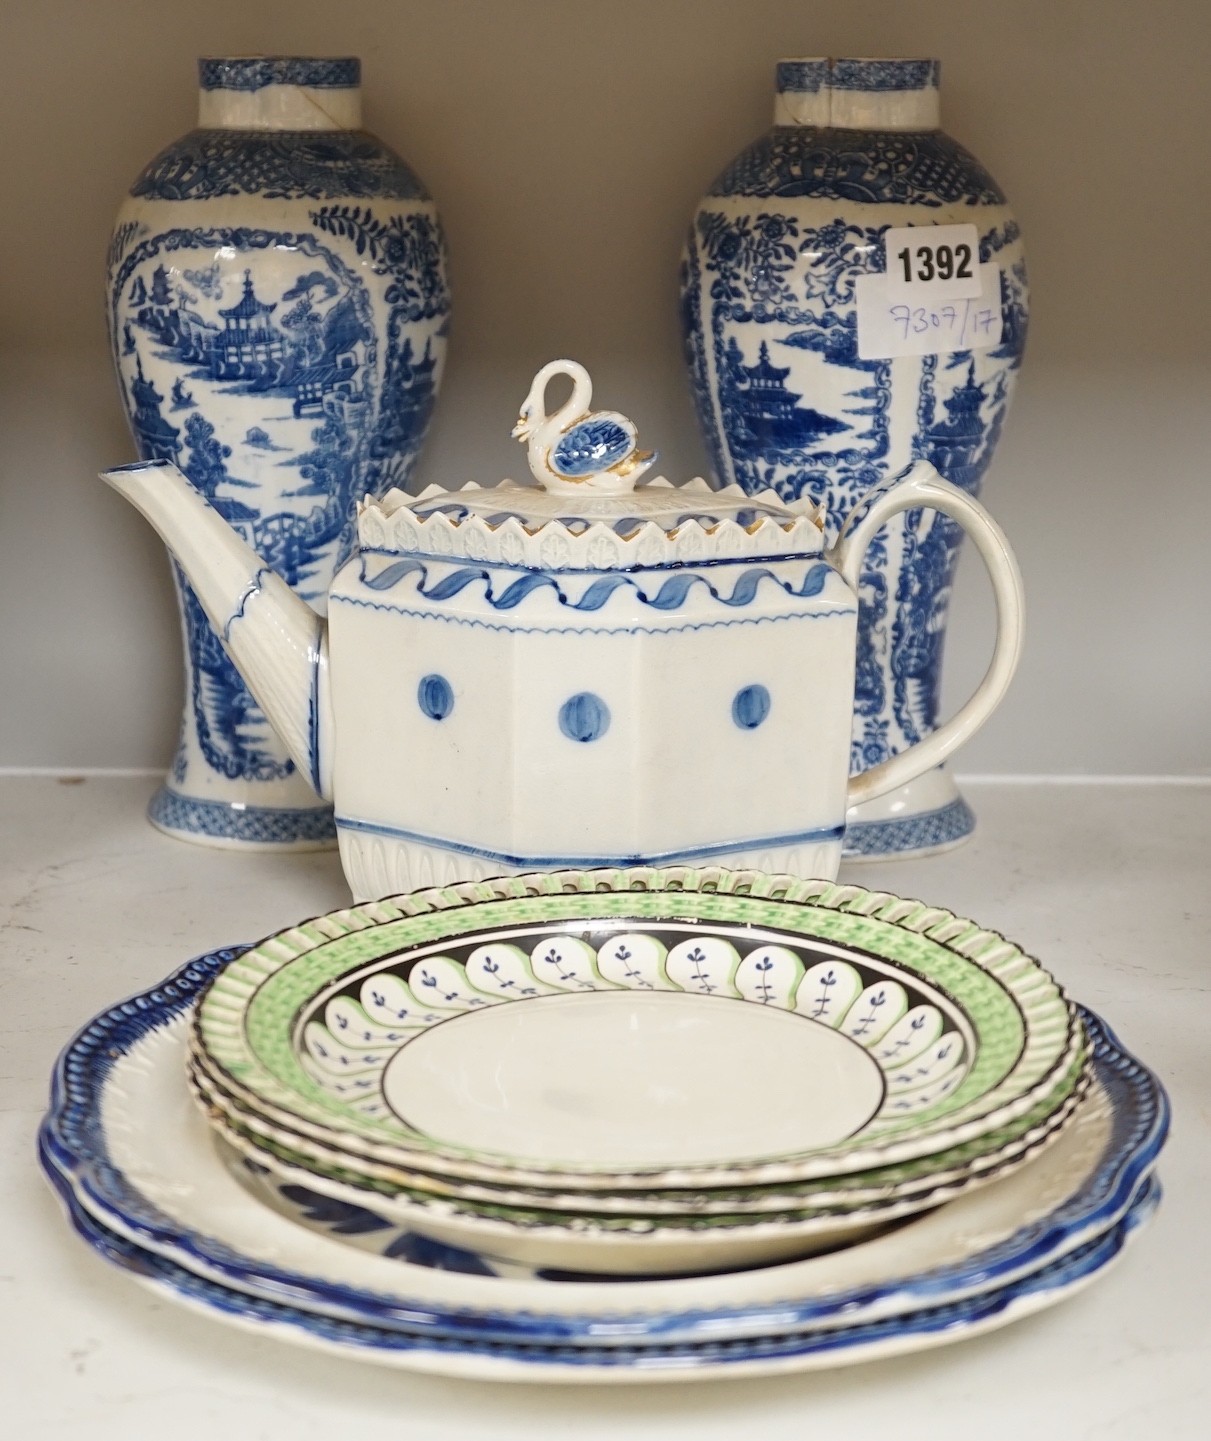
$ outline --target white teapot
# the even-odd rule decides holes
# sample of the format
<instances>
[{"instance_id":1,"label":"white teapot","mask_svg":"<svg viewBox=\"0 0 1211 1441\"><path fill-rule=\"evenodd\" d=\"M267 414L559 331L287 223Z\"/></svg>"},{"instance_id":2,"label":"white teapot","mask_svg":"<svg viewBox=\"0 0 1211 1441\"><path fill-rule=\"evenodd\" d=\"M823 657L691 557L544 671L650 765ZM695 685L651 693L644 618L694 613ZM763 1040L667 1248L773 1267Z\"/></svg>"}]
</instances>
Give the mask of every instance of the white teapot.
<instances>
[{"instance_id":1,"label":"white teapot","mask_svg":"<svg viewBox=\"0 0 1211 1441\"><path fill-rule=\"evenodd\" d=\"M283 583L171 463L145 462L109 471L102 477L146 514L178 560L247 684L317 792L334 803L343 867L359 901L435 884L538 869L710 862L821 877L836 875L848 806L874 798L939 764L985 721L1007 690L1023 635L1021 577L1004 536L984 509L925 463L875 489L855 509L834 548L824 551L820 519L811 503L660 480L634 484L653 457L636 449L632 423L612 412L589 413L590 377L572 361L555 361L538 374L516 428L539 483L390 494L358 507L358 550L334 578L325 622ZM951 720L908 750L854 777L849 776L859 578L865 547L892 514L930 506L952 517L970 534L992 577L999 622L992 661L980 688ZM573 379L573 398L552 416L545 412L546 383L557 373Z\"/></svg>"}]
</instances>

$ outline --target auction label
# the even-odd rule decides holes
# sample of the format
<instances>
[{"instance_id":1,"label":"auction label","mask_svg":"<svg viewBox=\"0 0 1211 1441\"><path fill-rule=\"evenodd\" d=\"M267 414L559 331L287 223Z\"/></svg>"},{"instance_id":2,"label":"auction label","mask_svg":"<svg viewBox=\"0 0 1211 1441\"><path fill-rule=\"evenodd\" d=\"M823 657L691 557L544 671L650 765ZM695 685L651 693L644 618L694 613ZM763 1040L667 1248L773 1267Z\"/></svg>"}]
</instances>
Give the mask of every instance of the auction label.
<instances>
[{"instance_id":1,"label":"auction label","mask_svg":"<svg viewBox=\"0 0 1211 1441\"><path fill-rule=\"evenodd\" d=\"M975 298L980 294L978 230L974 224L940 226L917 226L889 229L885 234L885 270L889 295L896 299L918 301L959 298Z\"/></svg>"},{"instance_id":2,"label":"auction label","mask_svg":"<svg viewBox=\"0 0 1211 1441\"><path fill-rule=\"evenodd\" d=\"M890 292L886 274L861 274L856 281L857 337L859 359L866 360L988 349L998 345L1002 338L1002 309L999 265L992 263L977 266L978 293L971 298L907 299Z\"/></svg>"}]
</instances>

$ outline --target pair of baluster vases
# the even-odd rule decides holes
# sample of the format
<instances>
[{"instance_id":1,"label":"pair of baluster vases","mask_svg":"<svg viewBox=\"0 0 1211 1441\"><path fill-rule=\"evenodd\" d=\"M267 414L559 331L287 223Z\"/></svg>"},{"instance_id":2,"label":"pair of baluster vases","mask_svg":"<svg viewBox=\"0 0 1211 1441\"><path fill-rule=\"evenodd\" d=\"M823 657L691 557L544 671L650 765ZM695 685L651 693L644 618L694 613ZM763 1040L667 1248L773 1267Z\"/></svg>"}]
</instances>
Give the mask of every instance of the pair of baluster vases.
<instances>
[{"instance_id":1,"label":"pair of baluster vases","mask_svg":"<svg viewBox=\"0 0 1211 1441\"><path fill-rule=\"evenodd\" d=\"M433 202L409 166L360 127L360 68L357 60L219 59L200 61L199 127L158 155L136 181L118 219L110 250L109 320L118 376L141 457L169 459L318 610L351 542L355 500L405 484L424 438L442 370L450 306L441 230ZM682 317L694 394L717 480L825 502L834 534L860 494L921 458L975 494L1000 430L1025 341L1027 290L1018 229L992 177L939 128L936 61L797 60L778 64L775 126L725 170L697 211L682 264ZM186 702L173 770L151 802L151 820L173 834L210 844L305 849L334 843L333 817L298 773L228 659L183 576L177 574L186 652ZM862 770L910 745L936 726L947 603L961 533L941 514L913 512L890 524L871 547L863 579L852 770ZM933 225L975 224L983 299L994 293L995 326L886 355L859 335L858 298L885 269L886 230ZM939 848L965 837L973 815L941 769L850 815L849 854L895 854Z\"/></svg>"}]
</instances>

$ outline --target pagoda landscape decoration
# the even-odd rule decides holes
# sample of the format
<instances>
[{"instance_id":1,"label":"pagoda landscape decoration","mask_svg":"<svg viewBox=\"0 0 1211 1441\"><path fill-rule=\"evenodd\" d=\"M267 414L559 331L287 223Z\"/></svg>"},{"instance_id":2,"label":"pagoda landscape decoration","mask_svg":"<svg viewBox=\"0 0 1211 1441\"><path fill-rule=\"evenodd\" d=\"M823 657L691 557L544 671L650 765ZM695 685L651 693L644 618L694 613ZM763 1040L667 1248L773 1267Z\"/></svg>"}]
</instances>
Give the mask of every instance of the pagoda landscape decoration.
<instances>
[{"instance_id":1,"label":"pagoda landscape decoration","mask_svg":"<svg viewBox=\"0 0 1211 1441\"><path fill-rule=\"evenodd\" d=\"M443 236L435 205L411 167L360 125L360 63L353 58L239 57L199 61L199 126L161 150L135 179L117 219L109 248L108 323L119 384L140 457L176 463L196 490L318 611L353 542L356 500L407 485L423 442L441 376L450 308ZM187 698L173 770L148 810L154 823L177 837L226 847L314 848L334 842L333 818L263 717L187 586L182 581Z\"/></svg>"},{"instance_id":2,"label":"pagoda landscape decoration","mask_svg":"<svg viewBox=\"0 0 1211 1441\"><path fill-rule=\"evenodd\" d=\"M755 494L771 488L788 501L807 496L823 509L826 538L834 541L861 497L925 459L974 498L1002 430L1025 349L1029 300L1021 230L994 178L941 127L939 64L935 60L790 57L776 64L773 125L732 159L707 189L688 230L680 270L683 337L691 387L715 479ZM889 522L867 550L862 578L852 763L855 775L896 755L937 727L946 618L961 536L949 518L910 512ZM891 355L869 326L887 289L890 231L974 226L969 252L979 297L955 302L980 306L1001 323L978 335L930 320ZM868 856L929 852L956 843L972 831L975 817L951 776L941 767L915 779L892 800L854 808L845 833L847 853Z\"/></svg>"}]
</instances>

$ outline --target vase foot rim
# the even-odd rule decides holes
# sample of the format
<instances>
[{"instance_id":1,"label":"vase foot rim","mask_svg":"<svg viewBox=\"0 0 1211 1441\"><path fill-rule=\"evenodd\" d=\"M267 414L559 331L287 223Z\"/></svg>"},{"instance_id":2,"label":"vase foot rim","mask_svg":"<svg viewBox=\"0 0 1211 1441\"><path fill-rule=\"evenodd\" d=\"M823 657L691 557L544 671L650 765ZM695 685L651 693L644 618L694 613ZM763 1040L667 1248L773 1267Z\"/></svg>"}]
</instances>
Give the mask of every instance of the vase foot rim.
<instances>
[{"instance_id":1,"label":"vase foot rim","mask_svg":"<svg viewBox=\"0 0 1211 1441\"><path fill-rule=\"evenodd\" d=\"M967 841L975 829L976 819L971 807L960 794L954 799L932 810L878 820L850 822L846 830L842 854L843 862L917 858L953 849Z\"/></svg>"},{"instance_id":2,"label":"vase foot rim","mask_svg":"<svg viewBox=\"0 0 1211 1441\"><path fill-rule=\"evenodd\" d=\"M303 808L275 807L225 802L186 796L165 783L158 788L148 805L147 818L154 827L171 838L213 848L238 849L265 853L285 851L311 851L335 849L336 837L331 808L321 805Z\"/></svg>"}]
</instances>

